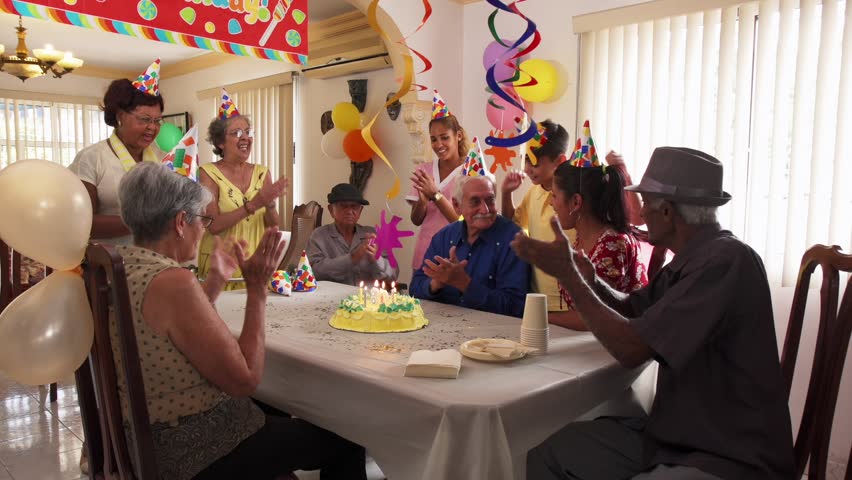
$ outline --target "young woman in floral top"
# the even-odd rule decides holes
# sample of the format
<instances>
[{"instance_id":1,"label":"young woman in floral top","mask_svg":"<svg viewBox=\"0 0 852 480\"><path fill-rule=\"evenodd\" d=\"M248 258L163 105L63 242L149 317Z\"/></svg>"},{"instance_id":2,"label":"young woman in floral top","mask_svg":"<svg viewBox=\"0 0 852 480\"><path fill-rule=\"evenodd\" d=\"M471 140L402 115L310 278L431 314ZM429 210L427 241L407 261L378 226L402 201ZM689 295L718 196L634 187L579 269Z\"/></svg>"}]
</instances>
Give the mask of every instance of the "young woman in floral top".
<instances>
[{"instance_id":1,"label":"young woman in floral top","mask_svg":"<svg viewBox=\"0 0 852 480\"><path fill-rule=\"evenodd\" d=\"M577 233L574 248L587 256L595 267L596 274L618 290L626 293L641 288L648 283L645 266L639 260L639 244L630 232L624 200L624 177L619 168L601 166L587 167L577 167L566 161L558 167L554 174L552 203L563 229L575 228ZM560 285L560 292L569 309L568 314L551 322L564 327L579 330L587 329L572 306L571 298Z\"/></svg>"}]
</instances>

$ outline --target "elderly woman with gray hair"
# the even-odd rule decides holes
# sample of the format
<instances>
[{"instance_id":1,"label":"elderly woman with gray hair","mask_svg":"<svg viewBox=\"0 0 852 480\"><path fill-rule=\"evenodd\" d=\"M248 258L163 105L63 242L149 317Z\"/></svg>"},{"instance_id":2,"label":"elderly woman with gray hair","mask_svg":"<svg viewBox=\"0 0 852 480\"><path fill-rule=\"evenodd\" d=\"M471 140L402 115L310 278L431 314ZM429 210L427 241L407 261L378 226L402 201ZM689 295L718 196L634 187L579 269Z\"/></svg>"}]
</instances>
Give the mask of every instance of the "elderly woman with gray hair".
<instances>
[{"instance_id":1,"label":"elderly woman with gray hair","mask_svg":"<svg viewBox=\"0 0 852 480\"><path fill-rule=\"evenodd\" d=\"M364 449L300 419L266 415L248 398L258 386L264 369L266 283L283 248L276 226L265 230L253 255L247 256L245 241L233 242L230 251L217 238L210 254L207 278L203 284L179 264L194 257L202 235L213 219L203 213L212 196L204 187L153 162L137 165L120 181L119 196L122 218L133 234L134 245L116 247L124 260L147 403L161 478L178 479L201 478L240 478L251 471L251 478L271 478L298 469L322 469L323 479L364 479ZM241 269L246 285L245 321L239 337L235 339L212 305L237 266ZM122 406L126 409L126 380L119 374L118 387Z\"/></svg>"},{"instance_id":2,"label":"elderly woman with gray hair","mask_svg":"<svg viewBox=\"0 0 852 480\"><path fill-rule=\"evenodd\" d=\"M220 108L220 116L213 120L208 128L208 140L220 160L200 166L199 181L214 195L206 208L206 214L213 219L202 240L198 256L199 274L202 278L207 275L210 267L209 261L215 242L214 237L229 238L247 241L247 254L251 254L260 241L266 227L278 226L279 218L275 202L286 190L287 180L283 177L273 182L266 167L250 163L249 158L252 151L254 133L248 118L239 114L235 108L227 110ZM241 284L229 284L229 288L243 288ZM241 276L237 271L236 276Z\"/></svg>"}]
</instances>

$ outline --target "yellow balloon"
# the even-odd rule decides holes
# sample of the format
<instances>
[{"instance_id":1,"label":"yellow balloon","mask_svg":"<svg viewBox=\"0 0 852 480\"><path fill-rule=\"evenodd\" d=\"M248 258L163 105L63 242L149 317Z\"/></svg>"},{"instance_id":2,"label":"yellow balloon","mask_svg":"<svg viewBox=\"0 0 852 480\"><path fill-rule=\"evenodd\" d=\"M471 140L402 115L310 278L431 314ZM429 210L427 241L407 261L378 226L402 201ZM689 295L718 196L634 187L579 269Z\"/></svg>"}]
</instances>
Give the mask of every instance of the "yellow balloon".
<instances>
[{"instance_id":1,"label":"yellow balloon","mask_svg":"<svg viewBox=\"0 0 852 480\"><path fill-rule=\"evenodd\" d=\"M332 111L332 118L335 128L339 129L345 132L356 130L361 128L360 121L360 113L354 104L347 102L343 102L336 104Z\"/></svg>"},{"instance_id":2,"label":"yellow balloon","mask_svg":"<svg viewBox=\"0 0 852 480\"><path fill-rule=\"evenodd\" d=\"M546 102L553 101L561 97L565 90L566 85L559 68L554 62L538 59L529 59L520 64L521 71L519 79L514 82L515 90L520 97L529 102ZM536 85L521 87L526 83L530 82L531 77L535 79L538 83Z\"/></svg>"},{"instance_id":3,"label":"yellow balloon","mask_svg":"<svg viewBox=\"0 0 852 480\"><path fill-rule=\"evenodd\" d=\"M89 353L92 345L94 332L93 321L83 279L76 273L65 271L56 271L16 298L0 314L0 371L17 382L33 385L43 385L65 378L81 365Z\"/></svg>"},{"instance_id":4,"label":"yellow balloon","mask_svg":"<svg viewBox=\"0 0 852 480\"><path fill-rule=\"evenodd\" d=\"M92 206L90 197L80 179L68 169L52 162L41 160L24 160L15 163L0 171L0 238L22 254L58 270L72 269L81 262L90 236L92 221Z\"/></svg>"}]
</instances>

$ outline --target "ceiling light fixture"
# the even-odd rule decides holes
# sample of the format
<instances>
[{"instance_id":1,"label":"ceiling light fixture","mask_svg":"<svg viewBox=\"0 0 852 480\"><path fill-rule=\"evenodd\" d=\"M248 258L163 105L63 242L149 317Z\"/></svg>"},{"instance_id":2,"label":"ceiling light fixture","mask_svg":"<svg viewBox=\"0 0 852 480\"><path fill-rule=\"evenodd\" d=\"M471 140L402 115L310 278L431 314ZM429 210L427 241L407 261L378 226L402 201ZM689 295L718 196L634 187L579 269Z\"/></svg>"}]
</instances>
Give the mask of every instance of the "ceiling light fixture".
<instances>
[{"instance_id":1,"label":"ceiling light fixture","mask_svg":"<svg viewBox=\"0 0 852 480\"><path fill-rule=\"evenodd\" d=\"M71 53L54 50L51 45L46 45L44 49L35 49L32 56L26 44L26 29L22 25L22 19L19 15L19 25L16 29L17 31L18 43L14 54L5 55L5 47L0 43L0 70L19 78L23 81L50 73L57 79L83 65L83 60L74 58Z\"/></svg>"}]
</instances>

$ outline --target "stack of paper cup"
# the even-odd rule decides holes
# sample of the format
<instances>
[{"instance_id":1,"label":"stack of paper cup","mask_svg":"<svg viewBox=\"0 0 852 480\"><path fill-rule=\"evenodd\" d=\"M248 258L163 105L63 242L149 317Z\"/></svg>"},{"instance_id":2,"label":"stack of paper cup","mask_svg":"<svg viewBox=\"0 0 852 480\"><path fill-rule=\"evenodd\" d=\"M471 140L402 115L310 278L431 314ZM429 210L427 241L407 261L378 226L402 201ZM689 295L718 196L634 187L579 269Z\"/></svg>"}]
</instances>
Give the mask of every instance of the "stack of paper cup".
<instances>
[{"instance_id":1,"label":"stack of paper cup","mask_svg":"<svg viewBox=\"0 0 852 480\"><path fill-rule=\"evenodd\" d=\"M533 354L543 354L547 352L549 341L549 329L547 313L547 296L544 294L531 293L526 295L525 307L521 326L520 339L520 343L525 346L530 347L537 348L539 351Z\"/></svg>"}]
</instances>

